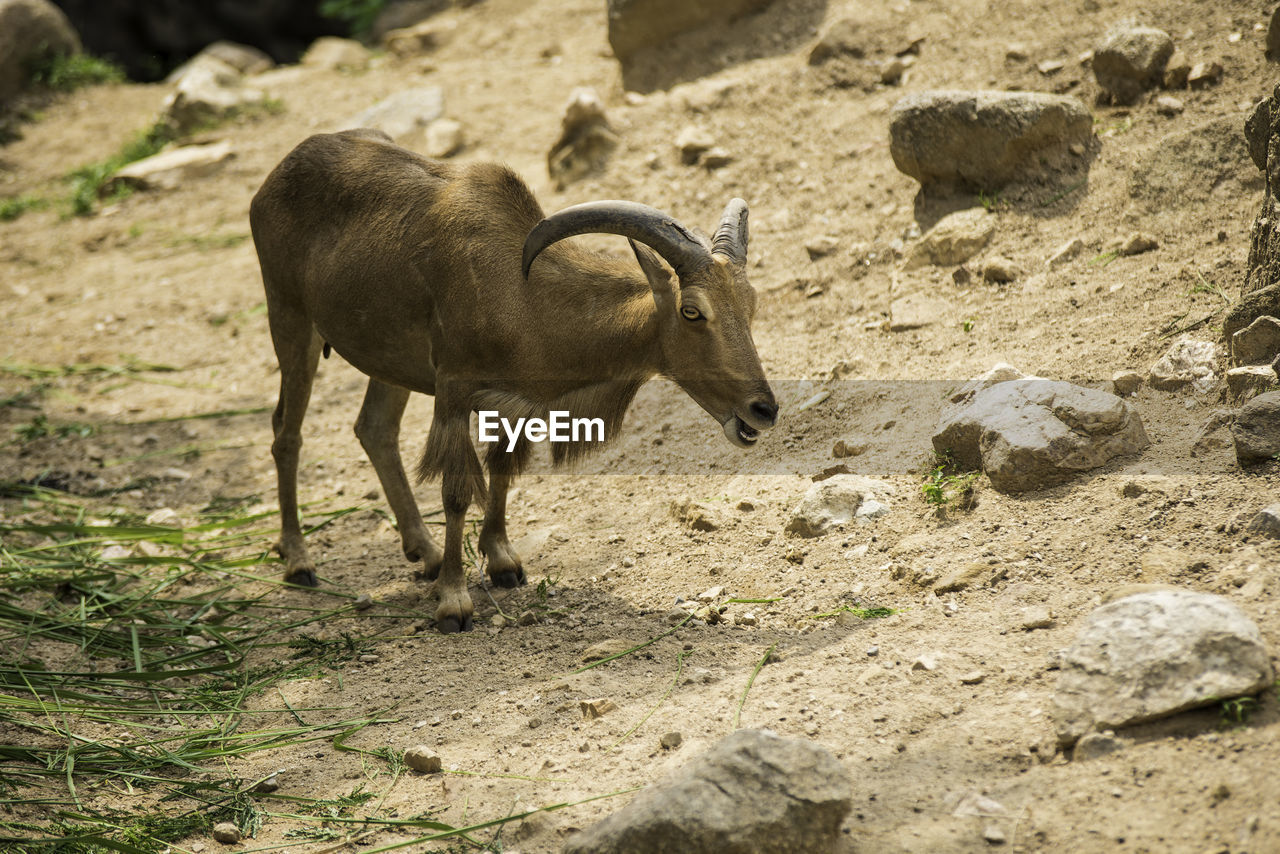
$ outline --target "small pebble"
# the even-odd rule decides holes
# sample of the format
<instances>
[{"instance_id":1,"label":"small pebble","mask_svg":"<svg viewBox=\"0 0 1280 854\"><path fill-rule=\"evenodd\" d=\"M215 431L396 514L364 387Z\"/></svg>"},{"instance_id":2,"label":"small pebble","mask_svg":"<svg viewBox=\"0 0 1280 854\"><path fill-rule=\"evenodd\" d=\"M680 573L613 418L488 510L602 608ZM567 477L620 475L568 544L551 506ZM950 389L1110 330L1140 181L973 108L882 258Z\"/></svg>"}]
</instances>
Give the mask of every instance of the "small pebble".
<instances>
[{"instance_id":1,"label":"small pebble","mask_svg":"<svg viewBox=\"0 0 1280 854\"><path fill-rule=\"evenodd\" d=\"M237 825L231 822L221 822L214 825L212 832L214 840L220 843L228 845L240 842L242 838L241 832Z\"/></svg>"},{"instance_id":2,"label":"small pebble","mask_svg":"<svg viewBox=\"0 0 1280 854\"><path fill-rule=\"evenodd\" d=\"M404 756L405 764L412 770L424 773L436 773L442 770L442 759L435 751L425 745L417 745L405 751Z\"/></svg>"},{"instance_id":3,"label":"small pebble","mask_svg":"<svg viewBox=\"0 0 1280 854\"><path fill-rule=\"evenodd\" d=\"M372 607L374 603L372 597L366 593L362 593L353 601L353 607L358 611L362 611L367 610Z\"/></svg>"},{"instance_id":4,"label":"small pebble","mask_svg":"<svg viewBox=\"0 0 1280 854\"><path fill-rule=\"evenodd\" d=\"M878 656L879 652L879 648L878 645L873 645L868 647L866 651L866 655L870 657Z\"/></svg>"},{"instance_id":5,"label":"small pebble","mask_svg":"<svg viewBox=\"0 0 1280 854\"><path fill-rule=\"evenodd\" d=\"M617 708L617 704L606 698L597 698L580 701L580 707L584 720L593 720L601 717L611 711Z\"/></svg>"},{"instance_id":6,"label":"small pebble","mask_svg":"<svg viewBox=\"0 0 1280 854\"><path fill-rule=\"evenodd\" d=\"M683 738L681 732L673 731L663 735L660 740L660 745L663 749L672 750L679 748L683 742Z\"/></svg>"}]
</instances>

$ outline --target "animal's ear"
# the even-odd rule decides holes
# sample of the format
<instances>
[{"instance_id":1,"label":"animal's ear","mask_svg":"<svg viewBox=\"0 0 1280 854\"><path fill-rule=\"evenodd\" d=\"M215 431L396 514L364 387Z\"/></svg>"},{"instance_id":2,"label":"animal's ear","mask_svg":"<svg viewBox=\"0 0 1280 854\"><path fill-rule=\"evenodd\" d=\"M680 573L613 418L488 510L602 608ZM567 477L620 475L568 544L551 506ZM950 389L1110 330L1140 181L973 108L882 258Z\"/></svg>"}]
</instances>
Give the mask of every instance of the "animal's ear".
<instances>
[{"instance_id":1,"label":"animal's ear","mask_svg":"<svg viewBox=\"0 0 1280 854\"><path fill-rule=\"evenodd\" d=\"M675 311L675 302L673 282L674 274L653 249L634 240L629 240L633 252L653 291L659 310Z\"/></svg>"}]
</instances>

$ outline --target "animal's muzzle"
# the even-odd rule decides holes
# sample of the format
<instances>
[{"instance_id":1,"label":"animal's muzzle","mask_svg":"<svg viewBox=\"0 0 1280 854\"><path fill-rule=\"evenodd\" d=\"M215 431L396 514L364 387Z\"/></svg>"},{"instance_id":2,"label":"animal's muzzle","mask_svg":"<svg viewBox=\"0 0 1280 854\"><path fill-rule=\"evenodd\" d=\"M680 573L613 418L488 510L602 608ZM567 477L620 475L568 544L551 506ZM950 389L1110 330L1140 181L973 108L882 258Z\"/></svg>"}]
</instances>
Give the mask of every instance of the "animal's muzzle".
<instances>
[{"instance_id":1,"label":"animal's muzzle","mask_svg":"<svg viewBox=\"0 0 1280 854\"><path fill-rule=\"evenodd\" d=\"M760 432L772 428L777 421L778 407L771 394L767 397L755 400L746 407L742 414L736 412L724 423L723 427L726 437L734 444L744 448L753 446L759 437Z\"/></svg>"}]
</instances>

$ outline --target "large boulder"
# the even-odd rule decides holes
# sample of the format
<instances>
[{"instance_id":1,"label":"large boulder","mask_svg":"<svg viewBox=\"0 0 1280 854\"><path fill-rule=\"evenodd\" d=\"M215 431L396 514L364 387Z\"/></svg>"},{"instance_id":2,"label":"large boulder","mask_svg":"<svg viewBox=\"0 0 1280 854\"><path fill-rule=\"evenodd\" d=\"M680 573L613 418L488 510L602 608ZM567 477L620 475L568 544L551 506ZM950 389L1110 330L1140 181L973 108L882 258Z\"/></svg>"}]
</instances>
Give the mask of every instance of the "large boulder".
<instances>
[{"instance_id":1,"label":"large boulder","mask_svg":"<svg viewBox=\"0 0 1280 854\"><path fill-rule=\"evenodd\" d=\"M1087 733L1148 721L1226 699L1257 693L1270 685L1275 675L1257 626L1231 602L1219 596L1185 590L1157 590L1122 598L1093 610L1060 660L1061 668L1053 700L1053 715L1060 743L1070 745Z\"/></svg>"},{"instance_id":2,"label":"large boulder","mask_svg":"<svg viewBox=\"0 0 1280 854\"><path fill-rule=\"evenodd\" d=\"M0 104L18 94L28 82L32 65L51 55L73 54L81 50L79 37L64 13L48 0L0 0Z\"/></svg>"},{"instance_id":3,"label":"large boulder","mask_svg":"<svg viewBox=\"0 0 1280 854\"><path fill-rule=\"evenodd\" d=\"M564 854L768 854L831 854L839 843L841 823L853 804L849 772L825 749L808 741L781 737L767 730L738 730L640 794L630 804L567 841Z\"/></svg>"},{"instance_id":4,"label":"large boulder","mask_svg":"<svg viewBox=\"0 0 1280 854\"><path fill-rule=\"evenodd\" d=\"M960 468L985 471L994 487L1003 492L1017 492L1042 488L1062 483L1087 470L1101 466L1116 456L1137 453L1150 444L1137 411L1114 394L1058 381L1032 377L996 382L945 408L931 443L938 453L950 453Z\"/></svg>"},{"instance_id":5,"label":"large boulder","mask_svg":"<svg viewBox=\"0 0 1280 854\"><path fill-rule=\"evenodd\" d=\"M1231 432L1238 462L1243 465L1259 463L1280 459L1280 391L1271 391L1255 397L1242 407L1231 427Z\"/></svg>"},{"instance_id":6,"label":"large boulder","mask_svg":"<svg viewBox=\"0 0 1280 854\"><path fill-rule=\"evenodd\" d=\"M607 0L608 39L615 56L622 62L641 51L662 45L676 35L712 25L719 25L769 4L773 0L708 0L692 3L687 0Z\"/></svg>"},{"instance_id":7,"label":"large boulder","mask_svg":"<svg viewBox=\"0 0 1280 854\"><path fill-rule=\"evenodd\" d=\"M1111 32L1105 42L1095 50L1092 65L1095 76L1099 84L1117 104L1132 104L1148 89L1160 84L1167 63L1174 52L1174 45L1171 37L1163 31L1151 27L1133 26L1120 28Z\"/></svg>"},{"instance_id":8,"label":"large boulder","mask_svg":"<svg viewBox=\"0 0 1280 854\"><path fill-rule=\"evenodd\" d=\"M990 190L1027 176L1042 155L1074 143L1087 143L1092 135L1092 115L1077 98L1032 92L976 91L927 91L906 96L894 106L890 126L890 151L897 169L925 184L955 185L972 190Z\"/></svg>"}]
</instances>

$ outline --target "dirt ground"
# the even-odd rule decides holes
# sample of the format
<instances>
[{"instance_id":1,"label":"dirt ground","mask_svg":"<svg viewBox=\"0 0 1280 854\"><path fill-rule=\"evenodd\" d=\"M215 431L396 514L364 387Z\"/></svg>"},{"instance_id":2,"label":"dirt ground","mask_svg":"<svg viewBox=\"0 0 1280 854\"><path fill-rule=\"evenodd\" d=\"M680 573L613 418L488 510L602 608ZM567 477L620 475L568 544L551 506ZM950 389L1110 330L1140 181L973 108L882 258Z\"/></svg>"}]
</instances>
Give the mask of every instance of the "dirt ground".
<instances>
[{"instance_id":1,"label":"dirt ground","mask_svg":"<svg viewBox=\"0 0 1280 854\"><path fill-rule=\"evenodd\" d=\"M602 0L491 0L444 16L458 24L451 41L425 57L379 57L367 72L279 69L259 81L286 109L217 129L237 153L225 172L168 193L138 193L87 218L63 218L55 206L0 225L0 360L53 365L139 360L179 367L163 384L63 378L39 406L50 423L94 423L94 436L14 441L0 448L0 479L31 478L53 470L108 488L156 475L160 480L117 499L143 512L166 506L187 517L219 495L276 500L267 412L136 427L140 420L274 406L278 381L247 217L248 201L272 166L297 143L406 86L438 84L469 141L459 160L503 160L527 178L548 210L600 197L642 200L707 230L731 195L751 203L751 279L761 295L754 338L783 410L779 426L749 454L730 446L712 421L672 384L655 380L640 393L618 442L574 473L537 466L512 495L509 526L531 581L518 591L486 590L472 568L477 630L449 637L433 632L431 586L415 579L383 514L375 474L351 432L364 380L338 357L323 361L305 431L301 496L367 506L311 538L325 589L375 598L363 621L411 609L423 615L337 675L289 683L252 701L285 717L288 704L394 714L357 736L363 747L432 745L455 774L390 777L323 743L250 756L234 769L250 780L281 768L282 792L332 798L363 784L404 815L435 806L456 825L646 785L730 731L748 680L767 649L777 648L746 696L740 724L818 740L844 762L854 781L854 807L844 826L847 852L970 852L995 847L983 833L998 827L1009 851L1280 852L1280 702L1268 691L1246 723L1227 726L1216 707L1125 732L1135 743L1112 756L1075 763L1057 752L1048 713L1055 679L1051 658L1108 590L1135 582L1165 582L1226 595L1258 623L1271 650L1280 650L1280 543L1244 541L1232 521L1277 500L1277 465L1243 473L1222 430L1193 456L1192 445L1222 398L1142 389L1133 399L1154 444L1145 452L1046 491L1006 497L979 482L976 507L938 512L919 490L944 392L997 363L1105 389L1117 369L1146 370L1172 341L1167 332L1214 314L1190 334L1217 339L1224 297L1237 298L1263 186L1239 139L1247 109L1274 86L1278 67L1264 62L1265 16L1254 3L1190 1L785 3L698 46L686 65L704 76L630 98L608 49ZM982 257L1005 255L1023 270L1012 284L956 283L951 267L900 272L892 242L979 198L922 199L888 155L889 109L904 93L935 88L1020 88L1075 93L1095 112L1098 141L1085 183L1066 193L1049 179L989 199L999 230ZM108 155L153 119L167 91L161 84L88 88L57 101L0 153L0 196L63 193L62 174ZM1097 105L1098 87L1080 58L1115 24L1132 20L1166 29L1190 58L1223 64L1221 85L1178 93L1182 114ZM787 538L782 527L812 477L838 462L893 484L889 515L812 541ZM587 84L600 91L622 143L604 173L556 191L545 166L570 90ZM918 59L901 86L847 85L806 62L819 28L849 15L862 21L871 62L897 53L922 36ZM667 631L675 603L723 586L719 600L781 598L769 604L730 604L719 624L691 621L637 653L574 676L587 646L613 638L634 646ZM626 801L622 795L536 816L503 831L504 851L545 852ZM673 140L688 124L708 131L735 159L716 171L682 164ZM925 295L944 303L933 324L908 332L886 330L890 296ZM430 400L415 396L404 423L404 456L415 458L430 424ZM935 596L934 579L976 561L991 566L986 584ZM1101 258L1108 240L1137 230L1156 237L1159 248L1133 257ZM705 503L715 530L696 530L670 509L682 497ZM953 816L960 799L977 791L1004 805L996 816ZM284 844L291 822L273 819L244 848ZM899 609L887 619L823 616L853 603ZM1088 249L1053 271L1043 261L1073 236ZM10 405L0 409L5 440L36 413ZM819 234L837 237L838 250L812 262L803 244ZM585 722L578 701L603 696L618 708ZM1042 606L1054 615L1050 627L1024 631L1024 612ZM327 595L280 588L269 595L300 606ZM861 457L833 459L835 440L867 445ZM1200 148L1159 147L1166 136L1191 131ZM424 512L440 507L435 486L417 489ZM654 714L625 739L669 687L680 665L680 680ZM497 609L535 622L494 628ZM6 372L0 395L18 393L26 381ZM685 739L676 751L658 747L672 730ZM919 655L936 656L936 670L911 669ZM1050 76L1035 67L1046 59L1065 63ZM364 844L409 838L387 830ZM163 479L175 465L193 476Z\"/></svg>"}]
</instances>

